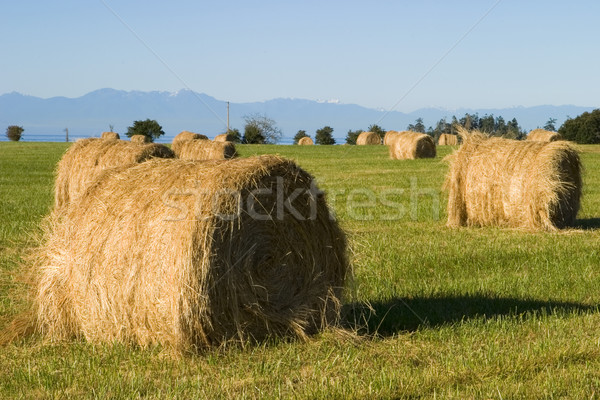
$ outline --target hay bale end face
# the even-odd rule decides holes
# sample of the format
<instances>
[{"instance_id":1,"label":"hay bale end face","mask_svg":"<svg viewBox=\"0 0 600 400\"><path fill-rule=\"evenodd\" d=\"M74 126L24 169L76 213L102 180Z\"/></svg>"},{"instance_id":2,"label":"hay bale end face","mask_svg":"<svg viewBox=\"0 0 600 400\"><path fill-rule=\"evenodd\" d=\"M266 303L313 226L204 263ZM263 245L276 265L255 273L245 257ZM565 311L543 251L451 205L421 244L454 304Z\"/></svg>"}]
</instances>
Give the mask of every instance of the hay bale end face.
<instances>
[{"instance_id":1,"label":"hay bale end face","mask_svg":"<svg viewBox=\"0 0 600 400\"><path fill-rule=\"evenodd\" d=\"M458 135L455 135L442 133L439 138L438 141L438 145L444 145L457 146L458 144Z\"/></svg>"},{"instance_id":2,"label":"hay bale end face","mask_svg":"<svg viewBox=\"0 0 600 400\"><path fill-rule=\"evenodd\" d=\"M525 140L532 141L550 142L553 141L562 140L561 135L557 132L548 131L543 129L535 129L530 131Z\"/></svg>"},{"instance_id":3,"label":"hay bale end face","mask_svg":"<svg viewBox=\"0 0 600 400\"><path fill-rule=\"evenodd\" d=\"M173 158L174 154L168 147L158 144L141 144L118 140L109 140L90 138L88 139L81 139L72 144L63 156L57 165L55 184L55 209L61 209L74 199L80 196L95 178L106 169L115 167L128 166L146 161L152 158Z\"/></svg>"},{"instance_id":4,"label":"hay bale end face","mask_svg":"<svg viewBox=\"0 0 600 400\"><path fill-rule=\"evenodd\" d=\"M362 132L358 137L356 141L357 146L358 145L377 145L381 144L381 138L378 133L372 132Z\"/></svg>"},{"instance_id":5,"label":"hay bale end face","mask_svg":"<svg viewBox=\"0 0 600 400\"><path fill-rule=\"evenodd\" d=\"M70 205L67 213L55 218L44 248L35 267L36 283L34 309L36 329L50 340L84 338L91 342L111 342L136 343L142 346L157 343L184 351L202 349L232 341L245 343L274 336L303 338L336 322L339 316L340 300L348 271L345 235L330 215L323 193L317 190L312 177L292 162L272 155L224 161L153 160L128 168L116 168L103 173L80 199Z\"/></svg>"},{"instance_id":6,"label":"hay bale end face","mask_svg":"<svg viewBox=\"0 0 600 400\"><path fill-rule=\"evenodd\" d=\"M467 132L461 130L462 146L449 157L450 166L445 185L449 193L448 206L448 227L467 226L493 226L522 228L534 230L553 230L573 225L579 208L582 190L582 167L577 150L566 141L547 142L521 141L499 138L490 138L478 132Z\"/></svg>"},{"instance_id":7,"label":"hay bale end face","mask_svg":"<svg viewBox=\"0 0 600 400\"><path fill-rule=\"evenodd\" d=\"M196 140L182 141L174 148L175 156L180 159L201 161L202 160L220 160L233 158L237 156L235 145L231 142L219 142L200 139L202 140Z\"/></svg>"},{"instance_id":8,"label":"hay bale end face","mask_svg":"<svg viewBox=\"0 0 600 400\"><path fill-rule=\"evenodd\" d=\"M313 139L307 136L304 136L298 140L298 145L314 145Z\"/></svg>"},{"instance_id":9,"label":"hay bale end face","mask_svg":"<svg viewBox=\"0 0 600 400\"><path fill-rule=\"evenodd\" d=\"M144 135L134 135L130 137L130 141L133 143L143 144L151 142L148 136Z\"/></svg>"},{"instance_id":10,"label":"hay bale end face","mask_svg":"<svg viewBox=\"0 0 600 400\"><path fill-rule=\"evenodd\" d=\"M407 159L434 158L436 155L436 147L432 138L426 134L408 131L403 131L392 135L389 140L389 148L390 158L395 159Z\"/></svg>"},{"instance_id":11,"label":"hay bale end face","mask_svg":"<svg viewBox=\"0 0 600 400\"><path fill-rule=\"evenodd\" d=\"M120 135L118 133L114 132L103 132L101 136L102 139L107 140L118 140L120 139Z\"/></svg>"}]
</instances>

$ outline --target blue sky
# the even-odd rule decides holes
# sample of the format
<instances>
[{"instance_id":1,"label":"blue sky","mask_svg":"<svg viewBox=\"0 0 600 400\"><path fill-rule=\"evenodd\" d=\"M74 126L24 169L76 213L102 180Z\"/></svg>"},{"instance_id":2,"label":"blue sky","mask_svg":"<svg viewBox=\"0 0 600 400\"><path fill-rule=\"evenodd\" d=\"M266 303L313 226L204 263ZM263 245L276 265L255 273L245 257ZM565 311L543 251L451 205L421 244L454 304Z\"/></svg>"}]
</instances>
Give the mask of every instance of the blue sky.
<instances>
[{"instance_id":1,"label":"blue sky","mask_svg":"<svg viewBox=\"0 0 600 400\"><path fill-rule=\"evenodd\" d=\"M444 1L234 1L165 1L67 0L45 1L4 2L0 7L2 22L0 26L0 94L15 91L44 98L56 96L76 97L100 88L173 91L186 88L232 102L250 102L282 97L328 100L407 112L423 107L460 108L494 108L551 104L558 105L600 106L600 26L597 22L600 6L598 1L520 1L516 0Z\"/></svg>"}]
</instances>

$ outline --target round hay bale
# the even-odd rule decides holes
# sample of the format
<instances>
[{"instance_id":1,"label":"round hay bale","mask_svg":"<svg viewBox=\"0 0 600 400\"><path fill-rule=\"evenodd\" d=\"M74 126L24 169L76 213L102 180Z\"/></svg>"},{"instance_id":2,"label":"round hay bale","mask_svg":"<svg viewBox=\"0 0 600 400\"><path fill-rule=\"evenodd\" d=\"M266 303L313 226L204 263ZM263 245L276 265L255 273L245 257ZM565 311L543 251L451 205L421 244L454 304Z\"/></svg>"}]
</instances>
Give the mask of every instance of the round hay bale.
<instances>
[{"instance_id":1,"label":"round hay bale","mask_svg":"<svg viewBox=\"0 0 600 400\"><path fill-rule=\"evenodd\" d=\"M385 145L389 145L391 142L392 137L401 132L391 130L389 132L388 130L384 136L383 143Z\"/></svg>"},{"instance_id":2,"label":"round hay bale","mask_svg":"<svg viewBox=\"0 0 600 400\"><path fill-rule=\"evenodd\" d=\"M446 180L445 187L449 191L448 210L448 226L493 226L523 228L534 230L556 230L573 224L580 206L580 200L582 191L581 164L577 150L566 141L544 142L510 140L496 137L490 138L479 132L470 133L461 129L462 146L449 157L450 167Z\"/></svg>"},{"instance_id":3,"label":"round hay bale","mask_svg":"<svg viewBox=\"0 0 600 400\"><path fill-rule=\"evenodd\" d=\"M298 145L314 145L313 139L307 136L304 136L298 140Z\"/></svg>"},{"instance_id":4,"label":"round hay bale","mask_svg":"<svg viewBox=\"0 0 600 400\"><path fill-rule=\"evenodd\" d=\"M183 131L175 136L172 143L171 149L176 153L177 153L179 145L184 142L192 140L208 140L208 137L204 135L188 131Z\"/></svg>"},{"instance_id":5,"label":"round hay bale","mask_svg":"<svg viewBox=\"0 0 600 400\"><path fill-rule=\"evenodd\" d=\"M112 342L135 343L142 346L157 343L183 351L198 350L231 342L259 341L274 336L304 338L338 321L340 300L348 271L345 235L330 214L323 193L315 187L313 178L292 161L275 156L260 156L226 161L153 160L127 168L117 168L105 171L77 202L72 202L65 215L55 217L45 245L35 266L34 325L49 340L84 338L91 342Z\"/></svg>"},{"instance_id":6,"label":"round hay bale","mask_svg":"<svg viewBox=\"0 0 600 400\"><path fill-rule=\"evenodd\" d=\"M389 148L390 158L395 159L407 159L430 158L434 158L436 155L436 147L434 141L429 135L421 133L408 131L402 131L392 136L389 140Z\"/></svg>"},{"instance_id":7,"label":"round hay bale","mask_svg":"<svg viewBox=\"0 0 600 400\"><path fill-rule=\"evenodd\" d=\"M459 136L450 134L442 133L439 138L438 141L438 145L444 145L457 146L458 144L458 137Z\"/></svg>"},{"instance_id":8,"label":"round hay bale","mask_svg":"<svg viewBox=\"0 0 600 400\"><path fill-rule=\"evenodd\" d=\"M173 158L174 154L168 147L158 144L141 144L118 140L109 140L90 138L78 140L69 147L57 165L55 184L55 206L57 210L63 208L71 201L81 195L93 180L105 169L121 166L128 166L146 161L151 158Z\"/></svg>"},{"instance_id":9,"label":"round hay bale","mask_svg":"<svg viewBox=\"0 0 600 400\"><path fill-rule=\"evenodd\" d=\"M233 158L237 156L235 145L231 142L219 142L201 139L201 140L180 141L174 148L174 152L176 157L181 159L201 161L202 160L216 160Z\"/></svg>"},{"instance_id":10,"label":"round hay bale","mask_svg":"<svg viewBox=\"0 0 600 400\"><path fill-rule=\"evenodd\" d=\"M130 137L130 141L133 143L143 144L151 142L147 135L134 135Z\"/></svg>"},{"instance_id":11,"label":"round hay bale","mask_svg":"<svg viewBox=\"0 0 600 400\"><path fill-rule=\"evenodd\" d=\"M103 132L101 136L101 139L108 140L118 140L120 139L120 135L118 133L114 132Z\"/></svg>"},{"instance_id":12,"label":"round hay bale","mask_svg":"<svg viewBox=\"0 0 600 400\"><path fill-rule=\"evenodd\" d=\"M378 133L372 132L362 132L358 137L356 141L357 146L358 145L377 145L381 144L381 138Z\"/></svg>"},{"instance_id":13,"label":"round hay bale","mask_svg":"<svg viewBox=\"0 0 600 400\"><path fill-rule=\"evenodd\" d=\"M219 142L234 142L232 141L236 138L233 135L224 133L225 134L220 134L216 136L215 135L214 141Z\"/></svg>"},{"instance_id":14,"label":"round hay bale","mask_svg":"<svg viewBox=\"0 0 600 400\"><path fill-rule=\"evenodd\" d=\"M553 142L551 141L563 140L560 134L556 132L549 131L542 129L535 129L531 131L527 136L526 140L530 141Z\"/></svg>"}]
</instances>

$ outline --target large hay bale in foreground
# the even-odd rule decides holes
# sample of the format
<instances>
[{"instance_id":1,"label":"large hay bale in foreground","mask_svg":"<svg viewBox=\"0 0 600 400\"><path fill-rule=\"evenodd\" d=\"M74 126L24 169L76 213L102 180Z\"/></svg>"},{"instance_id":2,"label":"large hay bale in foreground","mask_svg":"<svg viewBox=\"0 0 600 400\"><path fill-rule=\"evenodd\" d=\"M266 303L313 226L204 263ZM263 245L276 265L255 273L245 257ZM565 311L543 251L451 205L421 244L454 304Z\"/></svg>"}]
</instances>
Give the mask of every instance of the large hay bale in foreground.
<instances>
[{"instance_id":1,"label":"large hay bale in foreground","mask_svg":"<svg viewBox=\"0 0 600 400\"><path fill-rule=\"evenodd\" d=\"M542 129L535 129L530 131L525 140L532 141L550 142L552 141L563 140L560 134L556 132L549 131Z\"/></svg>"},{"instance_id":2,"label":"large hay bale in foreground","mask_svg":"<svg viewBox=\"0 0 600 400\"><path fill-rule=\"evenodd\" d=\"M91 138L87 139L81 139L72 144L63 156L57 165L55 184L55 209L62 208L82 194L92 181L104 170L110 168L140 163L152 158L173 158L174 154L168 147L158 144L141 144L118 140L109 140Z\"/></svg>"},{"instance_id":3,"label":"large hay bale in foreground","mask_svg":"<svg viewBox=\"0 0 600 400\"><path fill-rule=\"evenodd\" d=\"M436 155L436 147L432 138L428 135L422 133L407 131L403 131L392 136L389 141L389 150L390 158L395 159L407 159L430 158L434 158Z\"/></svg>"},{"instance_id":4,"label":"large hay bale in foreground","mask_svg":"<svg viewBox=\"0 0 600 400\"><path fill-rule=\"evenodd\" d=\"M101 136L102 139L107 140L118 140L120 139L120 135L118 133L114 132L103 132Z\"/></svg>"},{"instance_id":5,"label":"large hay bale in foreground","mask_svg":"<svg viewBox=\"0 0 600 400\"><path fill-rule=\"evenodd\" d=\"M390 145L392 137L393 137L401 132L391 130L389 132L388 130L384 136L383 140L383 144L385 145Z\"/></svg>"},{"instance_id":6,"label":"large hay bale in foreground","mask_svg":"<svg viewBox=\"0 0 600 400\"><path fill-rule=\"evenodd\" d=\"M298 145L314 145L313 139L307 136L304 136L298 140Z\"/></svg>"},{"instance_id":7,"label":"large hay bale in foreground","mask_svg":"<svg viewBox=\"0 0 600 400\"><path fill-rule=\"evenodd\" d=\"M202 160L218 160L232 158L237 156L235 145L231 142L217 142L209 140L204 140L200 140L180 141L176 147L175 145L175 156L180 159L201 161Z\"/></svg>"},{"instance_id":8,"label":"large hay bale in foreground","mask_svg":"<svg viewBox=\"0 0 600 400\"><path fill-rule=\"evenodd\" d=\"M192 140L209 140L207 136L200 134L188 131L182 131L177 135L173 138L171 149L176 153L177 153L179 145L184 142Z\"/></svg>"},{"instance_id":9,"label":"large hay bale in foreground","mask_svg":"<svg viewBox=\"0 0 600 400\"><path fill-rule=\"evenodd\" d=\"M460 134L464 144L449 157L450 166L445 185L449 192L448 209L448 226L495 226L550 230L566 227L573 224L579 209L582 190L581 172L582 168L577 150L565 141L546 142L520 141L494 137L490 138L478 132L469 133L463 130Z\"/></svg>"},{"instance_id":10,"label":"large hay bale in foreground","mask_svg":"<svg viewBox=\"0 0 600 400\"><path fill-rule=\"evenodd\" d=\"M181 350L201 349L231 341L252 341L274 336L303 338L336 322L339 316L340 298L348 269L345 235L331 216L323 194L315 187L313 178L292 161L272 155L224 161L154 160L128 168L116 168L105 172L64 215L55 216L48 238L35 267L36 284L34 308L36 330L52 341L81 337L91 342L120 342L144 345L158 343Z\"/></svg>"},{"instance_id":11,"label":"large hay bale in foreground","mask_svg":"<svg viewBox=\"0 0 600 400\"><path fill-rule=\"evenodd\" d=\"M444 145L457 146L458 144L458 135L457 135L442 133L439 138L438 141L438 145Z\"/></svg>"},{"instance_id":12,"label":"large hay bale in foreground","mask_svg":"<svg viewBox=\"0 0 600 400\"><path fill-rule=\"evenodd\" d=\"M223 133L225 134L220 134L216 136L215 135L214 141L219 142L233 142L235 139L234 135Z\"/></svg>"},{"instance_id":13,"label":"large hay bale in foreground","mask_svg":"<svg viewBox=\"0 0 600 400\"><path fill-rule=\"evenodd\" d=\"M381 144L381 138L378 133L372 132L361 132L357 138L356 143L358 145L377 145Z\"/></svg>"},{"instance_id":14,"label":"large hay bale in foreground","mask_svg":"<svg viewBox=\"0 0 600 400\"><path fill-rule=\"evenodd\" d=\"M143 144L148 143L150 143L150 140L148 136L144 135L138 135L133 135L130 137L130 141L133 143Z\"/></svg>"}]
</instances>

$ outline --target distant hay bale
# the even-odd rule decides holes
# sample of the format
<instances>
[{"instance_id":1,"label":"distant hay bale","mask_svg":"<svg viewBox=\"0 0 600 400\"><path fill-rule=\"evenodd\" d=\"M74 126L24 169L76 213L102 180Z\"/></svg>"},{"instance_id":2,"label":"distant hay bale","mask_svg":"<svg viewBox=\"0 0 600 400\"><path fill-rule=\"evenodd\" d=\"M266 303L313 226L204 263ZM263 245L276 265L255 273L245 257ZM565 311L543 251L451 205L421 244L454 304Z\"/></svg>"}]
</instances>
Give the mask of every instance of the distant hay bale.
<instances>
[{"instance_id":1,"label":"distant hay bale","mask_svg":"<svg viewBox=\"0 0 600 400\"><path fill-rule=\"evenodd\" d=\"M298 145L314 145L313 139L307 136L304 136L298 140Z\"/></svg>"},{"instance_id":2,"label":"distant hay bale","mask_svg":"<svg viewBox=\"0 0 600 400\"><path fill-rule=\"evenodd\" d=\"M107 140L118 140L120 139L120 135L118 133L114 132L103 132L101 136L102 139Z\"/></svg>"},{"instance_id":3,"label":"distant hay bale","mask_svg":"<svg viewBox=\"0 0 600 400\"><path fill-rule=\"evenodd\" d=\"M390 130L389 132L388 130L384 136L383 143L385 145L389 145L391 142L392 137L396 135L401 132Z\"/></svg>"},{"instance_id":4,"label":"distant hay bale","mask_svg":"<svg viewBox=\"0 0 600 400\"><path fill-rule=\"evenodd\" d=\"M439 138L438 141L438 145L444 145L457 146L458 144L458 137L457 135L442 133Z\"/></svg>"},{"instance_id":5,"label":"distant hay bale","mask_svg":"<svg viewBox=\"0 0 600 400\"><path fill-rule=\"evenodd\" d=\"M219 142L233 142L235 138L232 134L220 134L216 136L215 135L214 141Z\"/></svg>"},{"instance_id":6,"label":"distant hay bale","mask_svg":"<svg viewBox=\"0 0 600 400\"><path fill-rule=\"evenodd\" d=\"M340 301L348 270L345 235L331 216L323 194L314 185L313 178L292 161L272 155L224 161L153 160L127 168L114 168L103 173L78 201L71 203L65 215L55 215L45 243L34 266L35 276L32 325L50 341L84 338L93 343L134 343L141 346L159 344L181 351L200 350L230 342L251 342L279 336L303 339L338 321Z\"/></svg>"},{"instance_id":7,"label":"distant hay bale","mask_svg":"<svg viewBox=\"0 0 600 400\"><path fill-rule=\"evenodd\" d=\"M147 135L134 135L130 137L130 141L133 143L143 144L151 142L150 141Z\"/></svg>"},{"instance_id":8,"label":"distant hay bale","mask_svg":"<svg viewBox=\"0 0 600 400\"><path fill-rule=\"evenodd\" d=\"M358 137L356 141L357 146L358 145L377 145L381 144L381 138L378 133L372 132L362 132Z\"/></svg>"},{"instance_id":9,"label":"distant hay bale","mask_svg":"<svg viewBox=\"0 0 600 400\"><path fill-rule=\"evenodd\" d=\"M237 156L235 145L231 142L219 142L201 139L201 140L180 141L174 149L175 156L180 159L201 161L202 160L217 160L233 158Z\"/></svg>"},{"instance_id":10,"label":"distant hay bale","mask_svg":"<svg viewBox=\"0 0 600 400\"><path fill-rule=\"evenodd\" d=\"M556 132L549 131L542 129L535 129L530 131L525 140L532 141L550 142L558 140L563 140L560 134Z\"/></svg>"},{"instance_id":11,"label":"distant hay bale","mask_svg":"<svg viewBox=\"0 0 600 400\"><path fill-rule=\"evenodd\" d=\"M55 184L55 208L60 209L64 207L71 201L81 195L88 186L100 173L106 169L121 166L126 166L143 162L151 158L173 158L174 154L168 147L158 144L141 144L118 140L109 140L90 138L88 139L81 139L72 144L65 153L57 165Z\"/></svg>"},{"instance_id":12,"label":"distant hay bale","mask_svg":"<svg viewBox=\"0 0 600 400\"><path fill-rule=\"evenodd\" d=\"M393 135L389 140L389 148L390 158L395 159L407 159L430 158L434 158L436 155L436 147L434 141L429 135L421 133L409 131L403 131Z\"/></svg>"},{"instance_id":13,"label":"distant hay bale","mask_svg":"<svg viewBox=\"0 0 600 400\"><path fill-rule=\"evenodd\" d=\"M204 135L188 131L183 131L175 136L172 142L171 148L176 154L178 150L178 146L182 143L186 141L195 140L208 140L208 137Z\"/></svg>"},{"instance_id":14,"label":"distant hay bale","mask_svg":"<svg viewBox=\"0 0 600 400\"><path fill-rule=\"evenodd\" d=\"M546 142L520 141L494 137L490 138L479 132L470 133L461 129L462 146L449 157L450 167L446 180L445 187L449 191L448 210L448 226L489 226L512 227L539 230L553 230L572 225L579 209L582 190L581 163L577 150L565 141Z\"/></svg>"}]
</instances>

